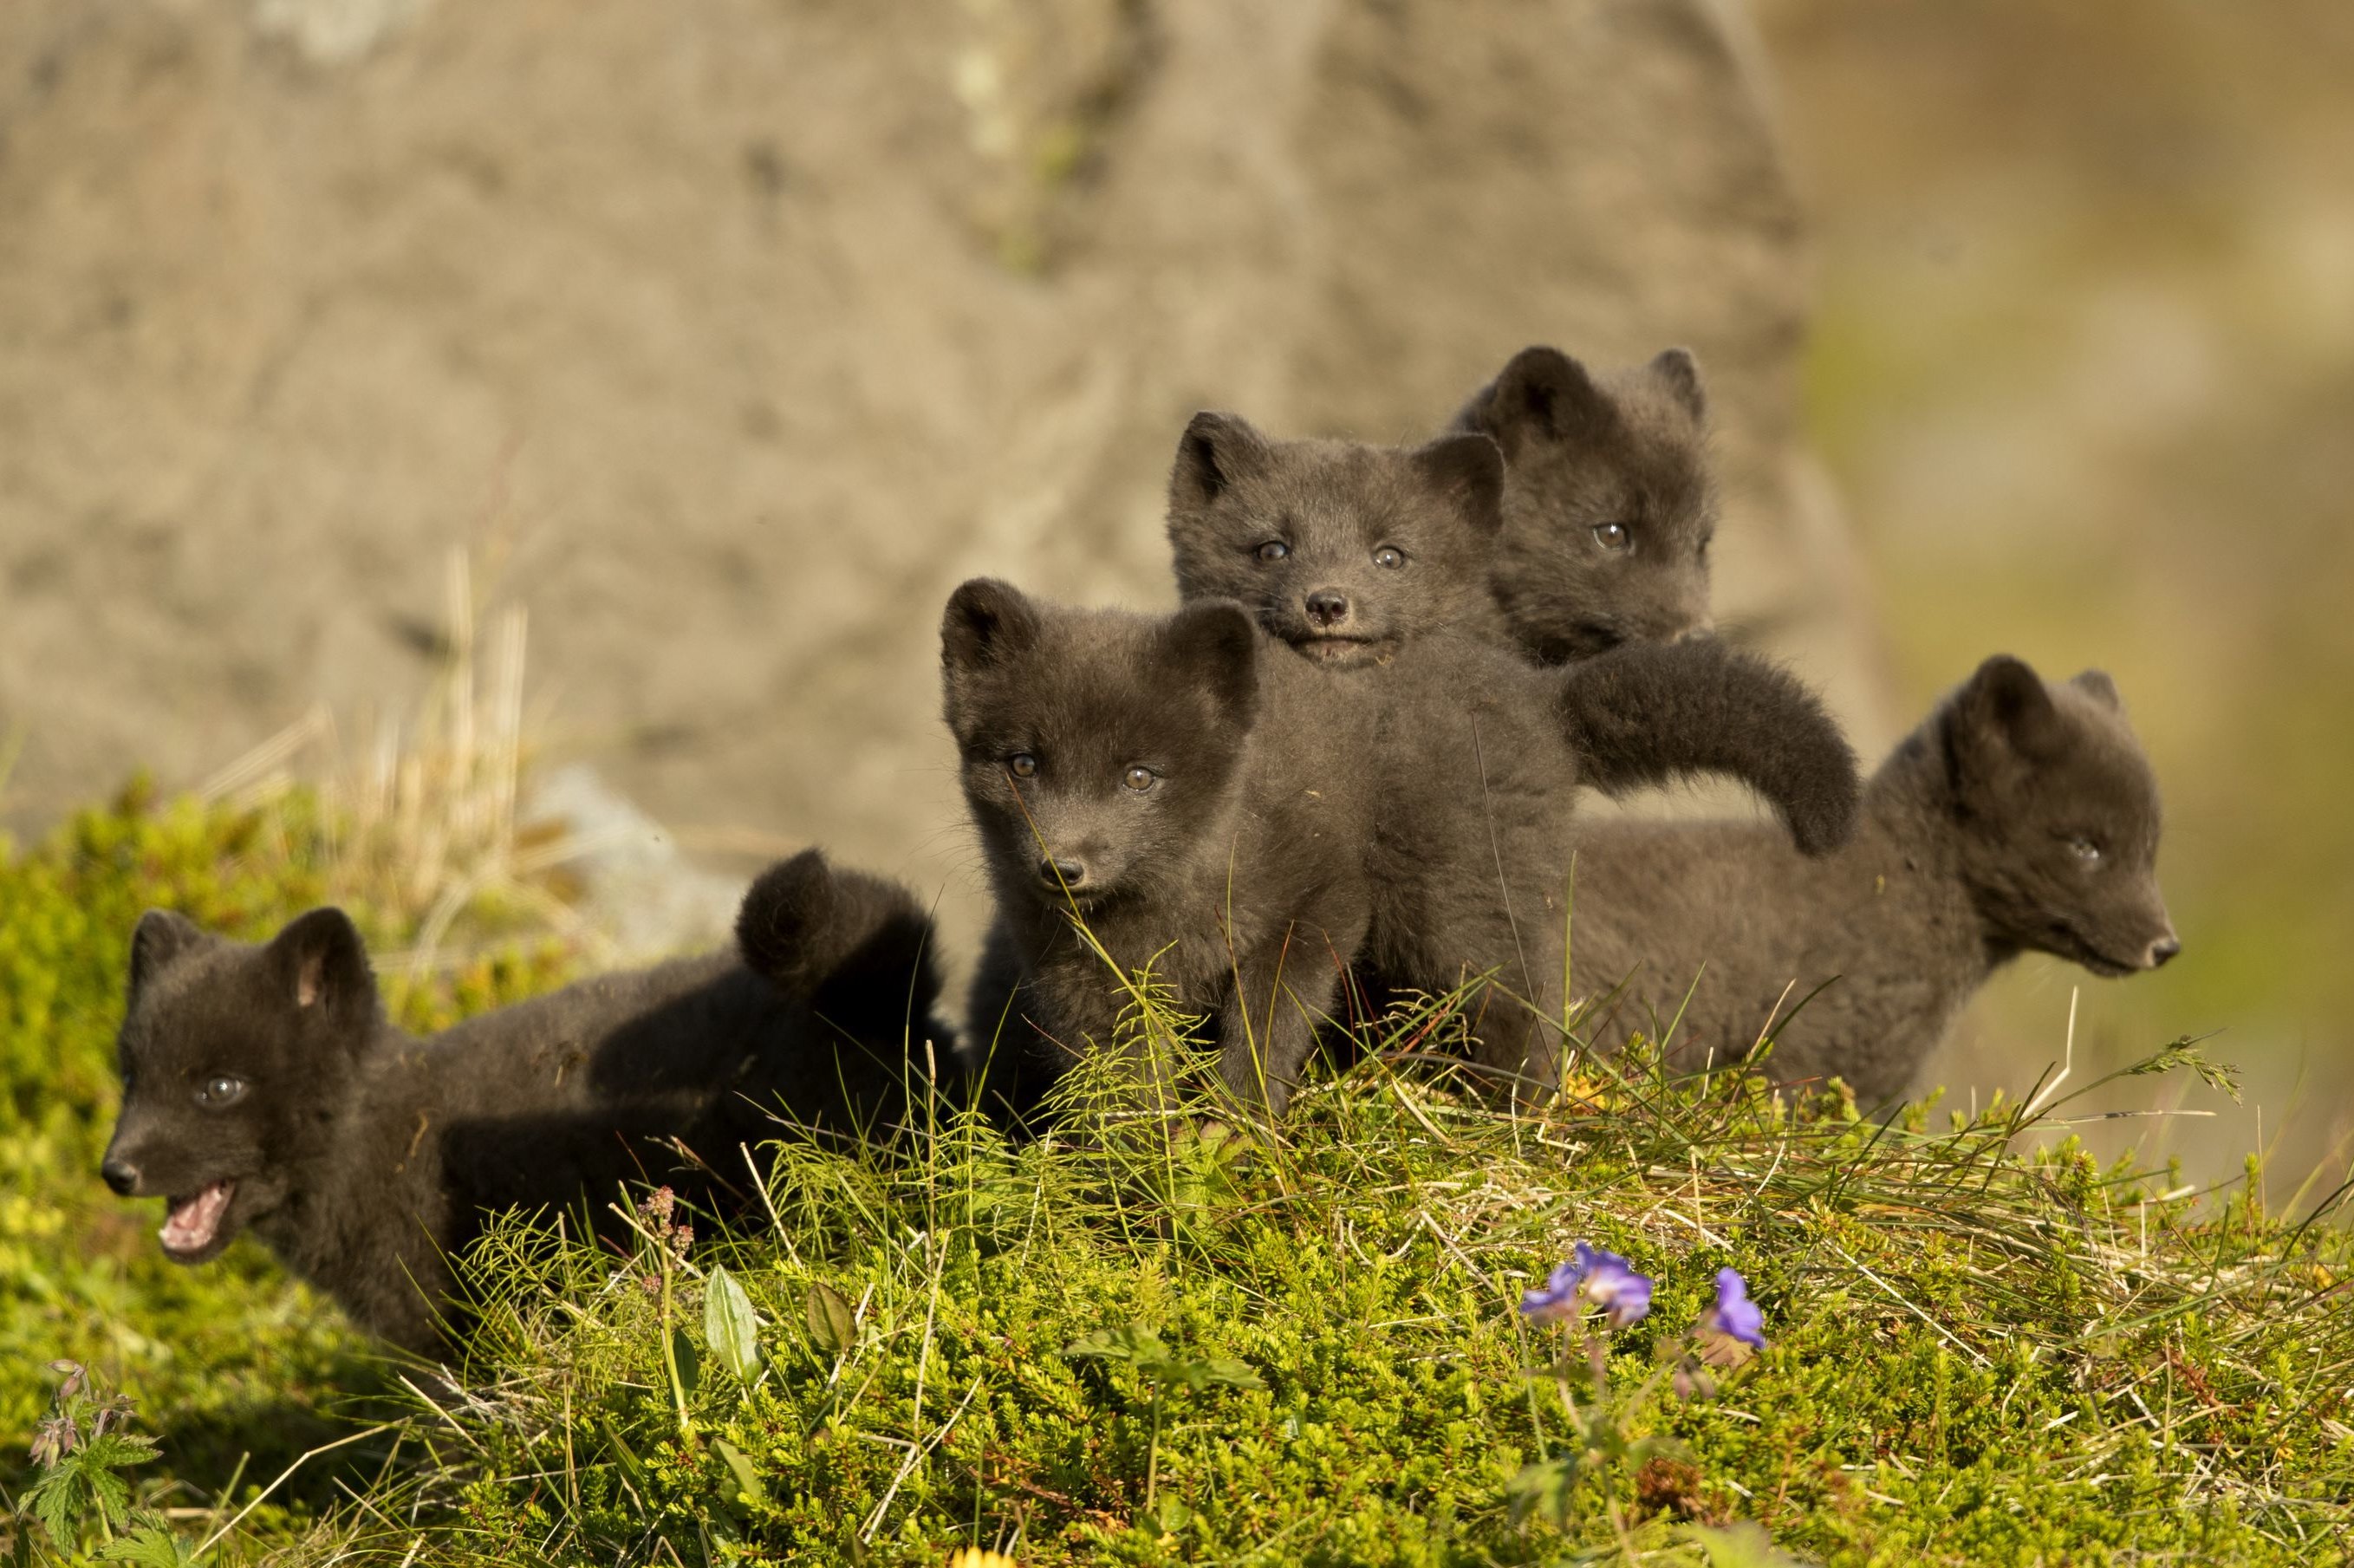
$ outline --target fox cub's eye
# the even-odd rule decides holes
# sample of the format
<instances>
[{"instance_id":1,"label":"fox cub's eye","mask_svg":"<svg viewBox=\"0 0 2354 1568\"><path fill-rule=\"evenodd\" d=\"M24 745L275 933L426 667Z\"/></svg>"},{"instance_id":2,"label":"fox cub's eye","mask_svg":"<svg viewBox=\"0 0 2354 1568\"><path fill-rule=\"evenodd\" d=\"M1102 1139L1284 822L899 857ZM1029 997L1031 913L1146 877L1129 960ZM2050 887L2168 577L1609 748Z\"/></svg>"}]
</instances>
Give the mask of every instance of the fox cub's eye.
<instances>
[{"instance_id":1,"label":"fox cub's eye","mask_svg":"<svg viewBox=\"0 0 2354 1568\"><path fill-rule=\"evenodd\" d=\"M1627 524L1614 522L1596 525L1592 530L1593 535L1598 545L1606 551L1625 551L1632 546L1632 532Z\"/></svg>"},{"instance_id":2,"label":"fox cub's eye","mask_svg":"<svg viewBox=\"0 0 2354 1568\"><path fill-rule=\"evenodd\" d=\"M1015 753L1006 759L1006 767L1016 778L1027 779L1037 772L1037 759L1030 753Z\"/></svg>"},{"instance_id":3,"label":"fox cub's eye","mask_svg":"<svg viewBox=\"0 0 2354 1568\"><path fill-rule=\"evenodd\" d=\"M2088 838L2073 837L2068 840L2068 847L2074 855L2088 865L2099 862L2102 857L2102 852L2100 846Z\"/></svg>"},{"instance_id":4,"label":"fox cub's eye","mask_svg":"<svg viewBox=\"0 0 2354 1568\"><path fill-rule=\"evenodd\" d=\"M1287 559L1290 552L1288 545L1282 540L1269 540L1258 546L1255 553L1260 561L1272 563Z\"/></svg>"},{"instance_id":5,"label":"fox cub's eye","mask_svg":"<svg viewBox=\"0 0 2354 1568\"><path fill-rule=\"evenodd\" d=\"M1373 552L1373 558L1374 564L1383 567L1394 568L1403 567L1406 561L1403 552L1392 546L1384 546Z\"/></svg>"},{"instance_id":6,"label":"fox cub's eye","mask_svg":"<svg viewBox=\"0 0 2354 1568\"><path fill-rule=\"evenodd\" d=\"M220 1108L240 1097L246 1086L242 1080L229 1075L214 1075L207 1080L197 1092L196 1098L199 1104L209 1108Z\"/></svg>"},{"instance_id":7,"label":"fox cub's eye","mask_svg":"<svg viewBox=\"0 0 2354 1568\"><path fill-rule=\"evenodd\" d=\"M1122 781L1128 789L1140 793L1150 789L1161 777L1152 769L1140 765L1131 767L1127 769Z\"/></svg>"}]
</instances>

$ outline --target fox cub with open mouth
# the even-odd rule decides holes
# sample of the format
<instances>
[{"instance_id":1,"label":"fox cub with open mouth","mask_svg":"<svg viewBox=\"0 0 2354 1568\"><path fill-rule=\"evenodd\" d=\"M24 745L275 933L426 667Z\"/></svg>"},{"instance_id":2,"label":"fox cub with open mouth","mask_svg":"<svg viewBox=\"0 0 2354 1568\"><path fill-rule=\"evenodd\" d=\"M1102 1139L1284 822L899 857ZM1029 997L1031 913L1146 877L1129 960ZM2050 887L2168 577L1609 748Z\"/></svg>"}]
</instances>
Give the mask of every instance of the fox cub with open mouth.
<instances>
[{"instance_id":1,"label":"fox cub with open mouth","mask_svg":"<svg viewBox=\"0 0 2354 1568\"><path fill-rule=\"evenodd\" d=\"M621 1181L664 1181L706 1213L741 1210L763 1172L750 1150L795 1124L822 1137L852 1138L904 1122L936 1049L945 1061L950 1041L930 1017L938 991L928 916L903 887L829 865L812 850L771 868L747 895L736 948L586 980L418 1040L387 1021L361 937L341 909L313 909L260 946L224 939L164 910L143 915L132 939L128 1009L118 1044L124 1102L101 1171L117 1193L166 1200L161 1245L177 1261L204 1263L249 1229L295 1274L334 1297L364 1329L421 1353L450 1343L452 1262L493 1213L565 1208L603 1232L622 1228L610 1207Z\"/></svg>"}]
</instances>

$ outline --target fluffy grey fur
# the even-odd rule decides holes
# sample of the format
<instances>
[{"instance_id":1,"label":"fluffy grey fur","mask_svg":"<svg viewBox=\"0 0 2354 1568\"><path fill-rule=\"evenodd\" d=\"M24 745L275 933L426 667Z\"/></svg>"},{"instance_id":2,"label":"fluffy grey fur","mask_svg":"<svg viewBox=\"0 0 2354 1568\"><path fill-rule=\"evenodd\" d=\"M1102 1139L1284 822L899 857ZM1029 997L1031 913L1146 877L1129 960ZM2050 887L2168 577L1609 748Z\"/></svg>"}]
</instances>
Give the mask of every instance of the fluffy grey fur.
<instances>
[{"instance_id":1,"label":"fluffy grey fur","mask_svg":"<svg viewBox=\"0 0 2354 1568\"><path fill-rule=\"evenodd\" d=\"M1190 602L1229 599L1246 606L1265 630L1303 657L1330 670L1392 672L1403 649L1443 634L1448 652L1406 662L1417 671L1447 667L1471 683L1490 679L1499 662L1479 656L1471 643L1511 647L1485 586L1506 482L1498 446L1482 434L1452 435L1412 450L1331 440L1270 440L1235 415L1199 413L1187 427L1172 471L1168 523L1181 596ZM1838 841L1851 819L1857 785L1853 757L1815 695L1779 669L1704 637L1670 646L1633 641L1554 688L1584 782L1612 792L1703 771L1741 779L1784 810L1797 842L1812 853ZM1439 721L1451 697L1435 689L1424 707L1403 687L1384 696L1403 716Z\"/></svg>"},{"instance_id":2,"label":"fluffy grey fur","mask_svg":"<svg viewBox=\"0 0 2354 1568\"><path fill-rule=\"evenodd\" d=\"M1699 977L1672 1042L1679 1063L1736 1060L1818 985L1832 981L1779 1030L1768 1069L1778 1081L1842 1076L1867 1103L1901 1095L1958 1009L1995 969L2026 950L2056 954L2108 977L2157 968L2179 949L2155 874L2161 816L2157 782L2106 675L2094 671L2050 686L2016 658L1992 657L1893 753L1869 783L1856 838L1835 855L1808 861L1768 826L1733 822L1607 822L1589 826L1577 855L1572 944L1577 992L1596 995L1627 983L1595 1039L1664 1027Z\"/></svg>"},{"instance_id":3,"label":"fluffy grey fur","mask_svg":"<svg viewBox=\"0 0 2354 1568\"><path fill-rule=\"evenodd\" d=\"M1412 640L1445 629L1506 643L1505 625L1487 586L1500 519L1505 474L1497 445L1480 434L1448 436L1411 450L1327 440L1272 440L1235 414L1195 414L1181 440L1170 480L1167 524L1181 597L1187 601L1225 599L1246 605L1264 629L1306 657L1344 669L1381 663Z\"/></svg>"},{"instance_id":4,"label":"fluffy grey fur","mask_svg":"<svg viewBox=\"0 0 2354 1568\"><path fill-rule=\"evenodd\" d=\"M1488 434L1502 447L1508 469L1490 579L1495 602L1511 632L1531 656L1551 663L1584 657L1628 641L1670 640L1710 628L1710 551L1718 519L1718 502L1707 453L1706 403L1696 362L1687 350L1670 349L1639 366L1597 376L1555 348L1534 346L1521 351L1458 411L1452 428Z\"/></svg>"}]
</instances>

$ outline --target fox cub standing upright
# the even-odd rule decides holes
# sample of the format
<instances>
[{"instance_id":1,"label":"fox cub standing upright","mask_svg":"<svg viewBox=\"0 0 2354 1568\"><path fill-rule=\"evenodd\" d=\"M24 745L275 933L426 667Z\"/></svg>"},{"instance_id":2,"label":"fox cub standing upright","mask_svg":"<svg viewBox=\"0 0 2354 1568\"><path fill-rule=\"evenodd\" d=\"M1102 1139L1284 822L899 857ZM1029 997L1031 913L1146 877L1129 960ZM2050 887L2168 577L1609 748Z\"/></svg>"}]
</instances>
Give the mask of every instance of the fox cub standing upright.
<instances>
[{"instance_id":1,"label":"fox cub standing upright","mask_svg":"<svg viewBox=\"0 0 2354 1568\"><path fill-rule=\"evenodd\" d=\"M1870 781L1856 838L1837 854L1808 862L1760 825L1733 822L1605 822L1588 828L1578 857L1572 939L1578 990L1606 993L1624 981L1605 1034L1681 1016L1673 1043L1680 1062L1732 1061L1744 1054L1775 1019L1826 983L1778 1033L1766 1071L1781 1081L1840 1075L1868 1103L1900 1095L1954 1014L1995 969L2024 951L2050 952L2111 977L2157 968L2180 950L2155 874L2160 816L2158 785L2107 676L2095 671L2048 686L2021 661L1992 657L1893 753Z\"/></svg>"},{"instance_id":2,"label":"fox cub standing upright","mask_svg":"<svg viewBox=\"0 0 2354 1568\"><path fill-rule=\"evenodd\" d=\"M313 909L259 947L217 938L165 911L143 916L133 939L128 1010L118 1044L125 1097L102 1172L118 1193L166 1199L162 1245L178 1261L205 1262L249 1227L296 1274L333 1296L361 1326L411 1351L432 1351L448 1342L451 1263L491 1214L514 1207L583 1210L601 1230L620 1181L667 1181L700 1207L725 1212L744 1202L758 1175L737 1148L776 1137L775 1112L845 1138L905 1118L907 1094L921 1091L937 987L928 916L902 888L856 873L832 871L814 850L772 868L750 892L739 919L744 948L592 979L417 1040L387 1021L362 938L340 909Z\"/></svg>"},{"instance_id":3,"label":"fox cub standing upright","mask_svg":"<svg viewBox=\"0 0 2354 1568\"><path fill-rule=\"evenodd\" d=\"M1474 1026L1480 1064L1531 1094L1550 1086L1559 1036L1561 924L1577 783L1627 788L1703 767L1730 769L1776 801L1802 845L1827 850L1850 831L1859 787L1851 752L1818 705L1779 671L1706 645L1634 649L1553 671L1444 622L1413 628L1325 603L1298 566L1248 604L1205 599L1163 619L1044 606L999 581L967 582L950 600L942 628L946 711L999 906L970 1014L974 1049L992 1057L991 1092L1023 1108L1078 1054L1112 1049L1126 993L1075 926L1080 919L1123 974L1151 965L1185 1011L1211 1017L1225 1085L1245 1100L1279 1113L1345 974L1355 969L1384 988L1443 993L1492 970ZM1268 443L1236 419L1189 429L1176 482L1205 487L1242 572L1364 554L1371 572L1395 572L1408 545L1438 558L1457 542L1493 534L1502 463L1486 437L1458 437L1414 451L1322 443Z\"/></svg>"},{"instance_id":4,"label":"fox cub standing upright","mask_svg":"<svg viewBox=\"0 0 2354 1568\"><path fill-rule=\"evenodd\" d=\"M1531 657L1563 663L1630 642L1672 641L1710 628L1710 553L1718 521L1718 498L1707 454L1706 400L1695 359L1683 349L1670 349L1638 367L1596 376L1576 360L1549 346L1522 349L1458 411L1451 429L1487 434L1502 447L1508 471L1489 582L1495 604L1511 635Z\"/></svg>"}]
</instances>

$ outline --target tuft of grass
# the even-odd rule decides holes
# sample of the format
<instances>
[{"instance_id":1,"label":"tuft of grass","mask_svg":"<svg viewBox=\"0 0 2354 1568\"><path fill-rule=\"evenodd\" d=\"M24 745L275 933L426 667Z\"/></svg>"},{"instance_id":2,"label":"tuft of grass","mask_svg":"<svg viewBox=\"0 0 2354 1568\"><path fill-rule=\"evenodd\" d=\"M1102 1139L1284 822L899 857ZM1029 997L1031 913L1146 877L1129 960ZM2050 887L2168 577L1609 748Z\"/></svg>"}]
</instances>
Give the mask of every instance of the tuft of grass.
<instances>
[{"instance_id":1,"label":"tuft of grass","mask_svg":"<svg viewBox=\"0 0 2354 1568\"><path fill-rule=\"evenodd\" d=\"M1501 1113L1429 1067L1460 999L1421 999L1369 1028L1358 1065L1304 1089L1280 1131L1231 1127L1189 1060L1155 1075L1159 1103L1140 1107L1111 1063L1067 1086L1066 1134L1019 1148L951 1104L899 1155L832 1153L784 1137L764 1229L673 1246L652 1227L628 1256L583 1244L563 1221L502 1223L467 1261L471 1289L493 1305L454 1382L387 1362L247 1242L208 1269L175 1268L91 1174L113 1104L109 1056L131 920L154 902L251 936L321 895L329 864L298 791L265 811L131 798L0 863L0 1059L21 1130L0 1147L0 1403L28 1434L50 1397L49 1361L69 1356L133 1397L160 1451L132 1473L134 1506L202 1538L235 1521L207 1559L652 1562L936 1562L953 1544L1008 1550L1023 1563L1702 1562L1700 1526L1760 1525L1782 1551L1825 1562L2331 1562L2354 1495L2349 1248L2333 1198L2296 1220L2265 1212L2250 1182L2207 1193L2058 1146L2021 1151L2069 1106L2041 1088L1933 1129L1926 1107L1890 1125L1863 1120L1838 1090L1794 1102L1735 1075L1670 1078L1646 1045L1579 1066L1574 1094L1542 1118ZM1570 1436L1540 1376L1557 1348L1517 1317L1517 1296L1582 1237L1626 1254L1659 1282L1652 1320L1613 1338L1614 1382L1635 1383L1734 1266L1764 1305L1772 1348L1718 1401L1649 1404L1635 1420L1681 1443L1686 1462L1612 1475L1588 1514L1514 1521L1511 1483ZM558 944L473 961L409 998L419 1025L553 985L578 959ZM1165 1057L1188 1029L1145 982L1130 1022ZM2195 1048L2174 1045L2153 1066L2200 1072Z\"/></svg>"},{"instance_id":2,"label":"tuft of grass","mask_svg":"<svg viewBox=\"0 0 2354 1568\"><path fill-rule=\"evenodd\" d=\"M528 620L521 605L489 606L477 590L473 560L454 547L445 557L443 617L429 639L439 656L434 675L406 714L373 716L355 751L345 751L334 714L322 705L203 782L194 792L198 801L243 812L288 838L284 857L316 866L323 895L366 911L394 946L375 954L378 969L408 986L510 945L516 935L551 934L570 945L603 954L610 945L571 906L578 888L563 874L566 864L601 846L559 821L531 819L522 786L538 747L525 701Z\"/></svg>"}]
</instances>

